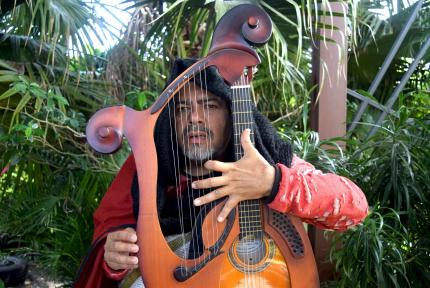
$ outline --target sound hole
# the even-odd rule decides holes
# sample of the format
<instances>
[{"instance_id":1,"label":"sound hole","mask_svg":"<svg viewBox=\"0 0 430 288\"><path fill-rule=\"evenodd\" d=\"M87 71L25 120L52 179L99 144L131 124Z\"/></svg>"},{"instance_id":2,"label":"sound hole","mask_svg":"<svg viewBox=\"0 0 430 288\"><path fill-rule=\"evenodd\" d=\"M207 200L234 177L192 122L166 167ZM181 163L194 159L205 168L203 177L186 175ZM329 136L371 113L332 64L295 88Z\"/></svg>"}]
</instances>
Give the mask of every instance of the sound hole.
<instances>
[{"instance_id":1,"label":"sound hole","mask_svg":"<svg viewBox=\"0 0 430 288\"><path fill-rule=\"evenodd\" d=\"M272 239L271 239L266 235L262 238L255 238L251 236L244 237L241 239L237 238L233 243L229 250L228 257L231 264L238 270L244 273L255 272L260 272L267 268L270 264L273 258L275 250L275 245Z\"/></svg>"},{"instance_id":2,"label":"sound hole","mask_svg":"<svg viewBox=\"0 0 430 288\"><path fill-rule=\"evenodd\" d=\"M248 264L254 265L258 263L263 259L266 254L266 246L263 239L255 238L251 236L247 236L249 237L245 237L238 241L236 248L237 257L239 258L241 262Z\"/></svg>"}]
</instances>

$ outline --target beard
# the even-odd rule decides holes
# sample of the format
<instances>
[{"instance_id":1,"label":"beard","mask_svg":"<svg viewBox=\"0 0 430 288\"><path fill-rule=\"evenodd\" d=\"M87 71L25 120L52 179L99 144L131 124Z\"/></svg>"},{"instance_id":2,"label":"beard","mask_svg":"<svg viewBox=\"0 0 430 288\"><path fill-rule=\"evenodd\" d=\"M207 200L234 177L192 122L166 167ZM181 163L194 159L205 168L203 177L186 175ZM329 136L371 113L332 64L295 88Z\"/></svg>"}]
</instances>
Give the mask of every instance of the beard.
<instances>
[{"instance_id":1,"label":"beard","mask_svg":"<svg viewBox=\"0 0 430 288\"><path fill-rule=\"evenodd\" d=\"M206 133L207 140L210 142L205 145L189 143L188 142L186 146L184 142L182 145L182 151L185 157L190 160L202 163L212 159L217 149L211 147L211 139L213 139L213 134L211 130L206 127L198 125L189 125L184 129L183 134L186 137L182 140L188 139L188 133L198 131Z\"/></svg>"},{"instance_id":2,"label":"beard","mask_svg":"<svg viewBox=\"0 0 430 288\"><path fill-rule=\"evenodd\" d=\"M206 162L207 161L213 159L213 155L215 154L215 149L208 147L200 147L199 145L195 145L191 144L188 148L189 149L184 149L183 153L185 157L192 161Z\"/></svg>"}]
</instances>

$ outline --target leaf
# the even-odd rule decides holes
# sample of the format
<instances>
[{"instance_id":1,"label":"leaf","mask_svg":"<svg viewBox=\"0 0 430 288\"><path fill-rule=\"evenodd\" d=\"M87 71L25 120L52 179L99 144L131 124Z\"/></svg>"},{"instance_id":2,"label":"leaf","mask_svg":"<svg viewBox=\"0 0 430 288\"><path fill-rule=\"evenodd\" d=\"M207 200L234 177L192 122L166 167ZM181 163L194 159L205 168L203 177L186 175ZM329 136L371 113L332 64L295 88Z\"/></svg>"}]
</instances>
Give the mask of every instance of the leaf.
<instances>
[{"instance_id":1,"label":"leaf","mask_svg":"<svg viewBox=\"0 0 430 288\"><path fill-rule=\"evenodd\" d=\"M0 82L12 82L17 80L17 78L16 74L12 74L14 75L6 75L0 76Z\"/></svg>"},{"instance_id":2,"label":"leaf","mask_svg":"<svg viewBox=\"0 0 430 288\"><path fill-rule=\"evenodd\" d=\"M20 92L16 87L13 87L11 88L6 91L1 95L0 96L0 100L2 100L10 97L11 96L16 94Z\"/></svg>"},{"instance_id":3,"label":"leaf","mask_svg":"<svg viewBox=\"0 0 430 288\"><path fill-rule=\"evenodd\" d=\"M72 127L76 129L79 128L79 124L80 124L78 120L74 119L70 119L69 122L69 123Z\"/></svg>"},{"instance_id":4,"label":"leaf","mask_svg":"<svg viewBox=\"0 0 430 288\"><path fill-rule=\"evenodd\" d=\"M137 103L139 108L142 109L147 105L147 97L145 92L143 91L141 92L139 92L137 96Z\"/></svg>"}]
</instances>

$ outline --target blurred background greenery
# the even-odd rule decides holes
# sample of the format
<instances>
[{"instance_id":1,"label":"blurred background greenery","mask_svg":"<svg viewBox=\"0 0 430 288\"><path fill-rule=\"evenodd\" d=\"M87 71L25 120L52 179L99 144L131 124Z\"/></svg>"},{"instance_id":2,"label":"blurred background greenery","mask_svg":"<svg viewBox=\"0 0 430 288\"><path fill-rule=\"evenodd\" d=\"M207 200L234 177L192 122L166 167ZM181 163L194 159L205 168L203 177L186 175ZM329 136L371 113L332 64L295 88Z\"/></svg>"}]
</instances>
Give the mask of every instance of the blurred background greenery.
<instances>
[{"instance_id":1,"label":"blurred background greenery","mask_svg":"<svg viewBox=\"0 0 430 288\"><path fill-rule=\"evenodd\" d=\"M116 155L102 157L91 151L85 140L85 126L92 113L107 105L122 103L137 109L147 108L163 88L169 66L174 57L199 57L207 54L215 22L233 5L245 2L257 3L269 13L274 23L274 33L268 45L258 51L263 61L253 83L255 100L260 110L271 119L282 135L293 143L297 153L324 171L331 171L351 178L364 190L372 210L364 223L335 237L344 244L340 248L334 245L329 260L336 264L337 280L323 285L338 287L425 287L430 279L430 251L429 158L430 51L426 53L395 104L391 113L374 136L367 138L367 132L376 120L376 112L368 109L357 128L342 139L319 140L318 134L309 129L310 95L315 88L312 83L312 45L318 38L318 1L217 1L189 0L171 1L127 0L115 4L111 1L47 0L2 0L0 4L0 233L1 254L23 254L56 279L70 283L92 238L92 214L114 175L131 150L126 146ZM416 1L380 1L351 0L344 2L348 7L348 87L361 92L367 89L408 18ZM378 103L384 104L405 72L410 62L430 33L430 1L425 0L419 14L377 91L367 96ZM348 100L348 121L352 120L359 104L353 99ZM343 151L336 145L340 141L347 143Z\"/></svg>"}]
</instances>

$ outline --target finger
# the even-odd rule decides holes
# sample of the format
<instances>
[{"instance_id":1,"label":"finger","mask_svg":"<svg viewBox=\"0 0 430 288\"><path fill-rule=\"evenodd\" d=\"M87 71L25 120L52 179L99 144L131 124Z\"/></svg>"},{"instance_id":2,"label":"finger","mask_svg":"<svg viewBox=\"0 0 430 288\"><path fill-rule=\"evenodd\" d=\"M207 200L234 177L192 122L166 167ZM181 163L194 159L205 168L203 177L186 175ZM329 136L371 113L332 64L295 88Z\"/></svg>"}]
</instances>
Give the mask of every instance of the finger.
<instances>
[{"instance_id":1,"label":"finger","mask_svg":"<svg viewBox=\"0 0 430 288\"><path fill-rule=\"evenodd\" d=\"M225 204L219 215L217 219L218 222L223 222L229 214L233 208L234 209L236 207L239 201L231 198L232 197L230 197Z\"/></svg>"},{"instance_id":2,"label":"finger","mask_svg":"<svg viewBox=\"0 0 430 288\"><path fill-rule=\"evenodd\" d=\"M109 262L105 260L108 266L114 270L118 270L127 269L131 270L135 269L139 267L138 264L126 264L114 262Z\"/></svg>"},{"instance_id":3,"label":"finger","mask_svg":"<svg viewBox=\"0 0 430 288\"><path fill-rule=\"evenodd\" d=\"M251 131L250 129L246 129L242 132L241 137L241 144L243 148L244 152L244 154L248 154L253 152L256 150L253 144L252 143L250 136L251 135Z\"/></svg>"},{"instance_id":4,"label":"finger","mask_svg":"<svg viewBox=\"0 0 430 288\"><path fill-rule=\"evenodd\" d=\"M226 172L230 170L232 165L233 164L229 163L213 160L209 160L204 163L204 167L210 170L215 171L222 172L222 173Z\"/></svg>"},{"instance_id":5,"label":"finger","mask_svg":"<svg viewBox=\"0 0 430 288\"><path fill-rule=\"evenodd\" d=\"M116 253L112 252L112 253L107 252L106 254L105 252L105 261L110 265L108 266L112 267L112 265L124 267L126 265L131 265L129 266L138 265L138 257L129 255L128 254Z\"/></svg>"},{"instance_id":6,"label":"finger","mask_svg":"<svg viewBox=\"0 0 430 288\"><path fill-rule=\"evenodd\" d=\"M195 206L198 206L209 203L213 201L221 198L229 194L223 191L226 189L219 188L205 195L194 200L194 202L193 202Z\"/></svg>"},{"instance_id":7,"label":"finger","mask_svg":"<svg viewBox=\"0 0 430 288\"><path fill-rule=\"evenodd\" d=\"M137 240L137 235L135 230L131 228L127 228L127 229L110 233L108 236L111 239L109 240L118 241L122 241L126 242L135 243Z\"/></svg>"},{"instance_id":8,"label":"finger","mask_svg":"<svg viewBox=\"0 0 430 288\"><path fill-rule=\"evenodd\" d=\"M197 181L194 181L192 184L192 188L195 189L200 189L213 188L223 186L227 184L228 182L227 178L224 176L220 176L216 177L213 177Z\"/></svg>"},{"instance_id":9,"label":"finger","mask_svg":"<svg viewBox=\"0 0 430 288\"><path fill-rule=\"evenodd\" d=\"M109 251L116 252L133 253L137 253L139 249L138 245L120 241L113 241L115 242L110 242L111 244L107 247Z\"/></svg>"}]
</instances>

